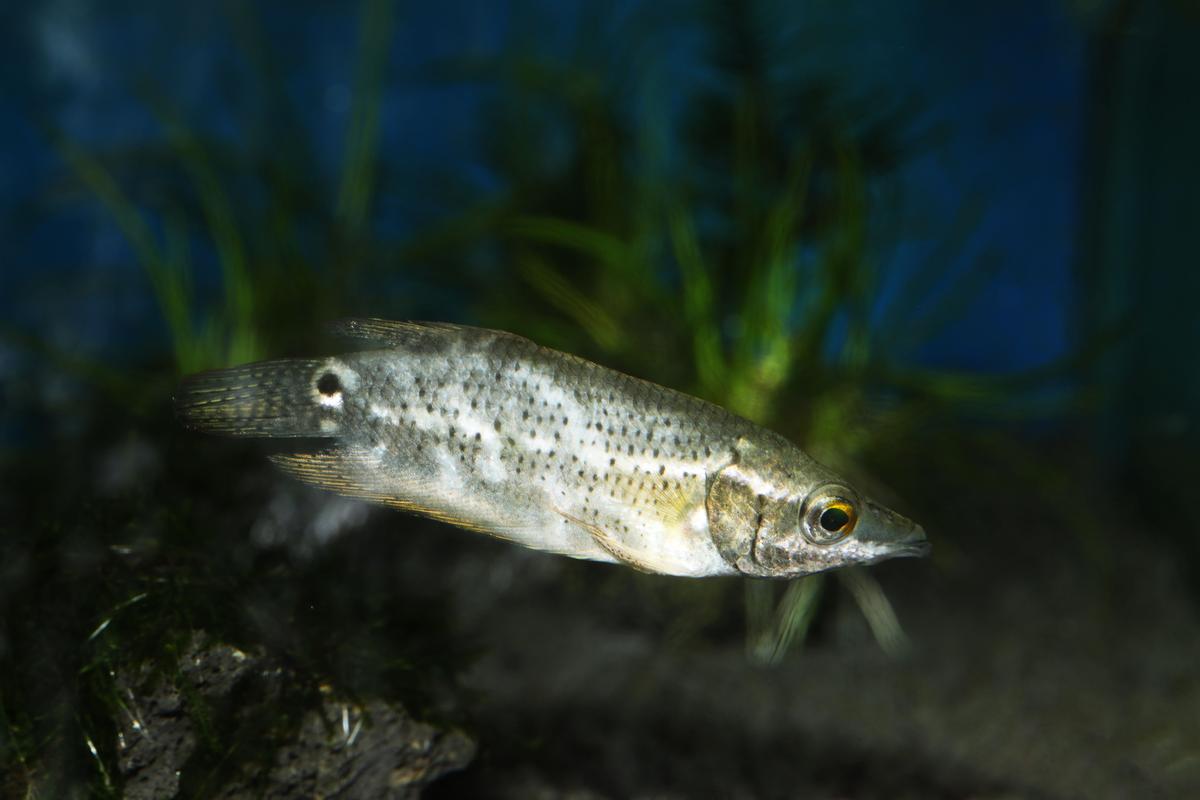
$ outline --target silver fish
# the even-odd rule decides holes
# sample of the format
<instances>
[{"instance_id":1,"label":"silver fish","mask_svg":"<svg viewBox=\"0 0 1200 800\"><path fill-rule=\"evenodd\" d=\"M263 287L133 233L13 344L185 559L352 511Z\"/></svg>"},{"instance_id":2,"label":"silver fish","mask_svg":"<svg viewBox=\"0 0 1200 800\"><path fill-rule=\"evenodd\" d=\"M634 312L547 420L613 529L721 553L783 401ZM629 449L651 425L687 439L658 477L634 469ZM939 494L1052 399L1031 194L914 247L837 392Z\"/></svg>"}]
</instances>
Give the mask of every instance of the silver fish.
<instances>
[{"instance_id":1,"label":"silver fish","mask_svg":"<svg viewBox=\"0 0 1200 800\"><path fill-rule=\"evenodd\" d=\"M328 358L267 361L189 377L175 400L183 422L196 429L234 436L321 438L329 444L271 456L286 472L317 486L428 516L534 548L580 558L623 563L643 571L683 576L744 575L789 578L844 566L867 564L894 557L927 555L930 547L920 526L860 495L843 479L784 438L705 401L615 371L509 333L449 324L355 319L337 324L338 333L366 341L372 349Z\"/></svg>"}]
</instances>

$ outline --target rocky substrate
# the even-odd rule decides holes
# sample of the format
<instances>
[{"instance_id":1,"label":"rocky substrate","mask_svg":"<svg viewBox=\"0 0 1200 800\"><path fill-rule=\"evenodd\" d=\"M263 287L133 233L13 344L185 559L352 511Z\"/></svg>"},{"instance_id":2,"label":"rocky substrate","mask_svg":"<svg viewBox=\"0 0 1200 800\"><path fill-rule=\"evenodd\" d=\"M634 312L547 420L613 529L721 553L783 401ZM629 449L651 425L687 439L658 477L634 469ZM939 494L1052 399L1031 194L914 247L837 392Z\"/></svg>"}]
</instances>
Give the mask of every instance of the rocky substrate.
<instances>
[{"instance_id":1,"label":"rocky substrate","mask_svg":"<svg viewBox=\"0 0 1200 800\"><path fill-rule=\"evenodd\" d=\"M191 646L178 655L178 672L171 678L146 674L117 676L125 710L117 736L118 761L126 799L133 800L182 796L233 799L245 798L352 797L401 799L417 797L428 783L471 762L476 744L462 732L415 720L401 707L372 700L361 706L335 697L330 689L321 687L316 704L298 703L293 672L269 656L244 652L196 633Z\"/></svg>"}]
</instances>

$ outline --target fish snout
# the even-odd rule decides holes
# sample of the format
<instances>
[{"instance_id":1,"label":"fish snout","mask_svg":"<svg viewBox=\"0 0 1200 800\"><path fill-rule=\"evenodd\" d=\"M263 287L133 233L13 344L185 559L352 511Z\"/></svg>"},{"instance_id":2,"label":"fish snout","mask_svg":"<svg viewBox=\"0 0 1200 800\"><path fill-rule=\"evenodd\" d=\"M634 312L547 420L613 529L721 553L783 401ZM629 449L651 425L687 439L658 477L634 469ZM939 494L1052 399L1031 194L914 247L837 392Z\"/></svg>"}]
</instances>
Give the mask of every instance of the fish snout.
<instances>
[{"instance_id":1,"label":"fish snout","mask_svg":"<svg viewBox=\"0 0 1200 800\"><path fill-rule=\"evenodd\" d=\"M931 553L932 547L922 527L914 523L909 531L902 537L891 544L891 548L893 557L928 557Z\"/></svg>"},{"instance_id":2,"label":"fish snout","mask_svg":"<svg viewBox=\"0 0 1200 800\"><path fill-rule=\"evenodd\" d=\"M859 539L865 543L874 546L885 558L902 557L926 557L930 555L932 547L922 526L907 518L884 507L868 502L866 519L857 534Z\"/></svg>"}]
</instances>

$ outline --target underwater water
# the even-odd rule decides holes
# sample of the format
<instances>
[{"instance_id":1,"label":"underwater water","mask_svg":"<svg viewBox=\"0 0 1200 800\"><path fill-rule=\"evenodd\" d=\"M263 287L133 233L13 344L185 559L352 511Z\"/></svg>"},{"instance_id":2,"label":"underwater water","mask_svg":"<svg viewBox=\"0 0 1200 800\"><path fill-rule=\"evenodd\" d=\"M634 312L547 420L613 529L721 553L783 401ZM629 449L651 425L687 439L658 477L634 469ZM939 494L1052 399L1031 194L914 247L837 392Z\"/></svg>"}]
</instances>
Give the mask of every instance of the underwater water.
<instances>
[{"instance_id":1,"label":"underwater water","mask_svg":"<svg viewBox=\"0 0 1200 800\"><path fill-rule=\"evenodd\" d=\"M1200 518L1191 499L1200 469L1195 248L1200 17L1187 2L948 4L625 2L183 4L61 0L6 9L0 168L0 797L702 797L957 798L1194 797L1200 792ZM321 441L207 436L176 416L185 375L266 359L323 358L348 351L329 326L347 317L442 321L500 329L718 405L793 442L860 492L923 526L933 553L777 581L734 574L691 579L548 553L300 482L272 465ZM516 384L498 373L462 403ZM591 558L641 563L610 543ZM703 517L717 476L697 477ZM316 387L326 409L352 386ZM583 439L556 454L587 458Z\"/></svg>"}]
</instances>

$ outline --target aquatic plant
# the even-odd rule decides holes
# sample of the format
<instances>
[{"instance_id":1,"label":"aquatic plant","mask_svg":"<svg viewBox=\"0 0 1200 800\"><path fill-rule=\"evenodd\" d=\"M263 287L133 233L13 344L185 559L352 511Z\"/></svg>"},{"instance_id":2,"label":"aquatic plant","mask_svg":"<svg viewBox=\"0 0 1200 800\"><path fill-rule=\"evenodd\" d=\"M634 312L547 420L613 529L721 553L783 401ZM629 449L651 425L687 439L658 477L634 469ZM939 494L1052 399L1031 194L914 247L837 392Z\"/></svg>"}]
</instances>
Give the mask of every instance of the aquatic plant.
<instances>
[{"instance_id":1,"label":"aquatic plant","mask_svg":"<svg viewBox=\"0 0 1200 800\"><path fill-rule=\"evenodd\" d=\"M648 82L628 73L646 67L636 54L665 44L669 29L644 9L598 39L581 35L577 51L560 62L523 46L493 61L443 64L444 73L498 83L489 129L499 131L492 166L504 180L513 205L490 241L501 263L510 264L476 309L482 319L711 399L742 415L784 431L840 469L850 469L875 444L900 438L920 425L916 409L941 391L964 376L930 376L917 391L902 359L942 326L989 275L983 264L947 282L941 273L974 222L971 208L955 226L957 237L885 304L882 297L877 218L886 214L878 185L929 139L913 107L843 98L835 82L763 56L804 50L774 32L752 4L716 4L695 24L707 45L692 66L710 79L682 99L671 115L661 85L629 100L628 89ZM780 593L772 583L746 581L748 651L757 660L776 662L812 621L823 577L814 575ZM904 642L894 615L869 572L845 581L883 646L896 653ZM529 165L529 142L559 142L557 158ZM873 411L880 396L894 397L891 409ZM914 295L926 309L914 324Z\"/></svg>"},{"instance_id":2,"label":"aquatic plant","mask_svg":"<svg viewBox=\"0 0 1200 800\"><path fill-rule=\"evenodd\" d=\"M372 218L372 201L404 172L379 149L378 120L388 44L389 5L378 0L363 5L357 78L340 173L331 181L310 167L316 160L250 12L237 9L232 19L265 101L246 113L244 146L190 129L154 88L142 92L166 131L166 148L157 160L162 184L148 202L129 196L119 175L137 165L65 140L60 146L79 179L105 204L133 246L168 323L177 370L190 371L300 347L319 334L313 323L350 309L396 316L412 314L415 281L434 297L455 289L479 320L703 396L796 438L830 465L891 494L859 466L911 446L930 420L967 413L1014 414L1013 382L912 367L910 355L963 309L991 274L987 260L945 276L976 219L977 206L967 205L938 252L901 282L880 270L887 263L888 175L933 140L913 103L891 101L788 62L787 54L803 51L803 28L776 28L756 4L712 4L702 16L682 20L652 5L615 19L587 4L571 54L542 53L517 28L511 47L495 58L450 59L430 66L423 79L434 83L467 82L487 87L487 189L467 190L452 166L438 181L465 206L410 234L384 233ZM778 661L814 618L822 577L789 587L746 581L747 649L756 660ZM904 641L884 596L869 572L845 581L884 647L896 652ZM675 47L680 31L704 43L685 63L708 78L683 91L668 87L662 64L643 54ZM190 253L197 242L219 267L218 295L198 288ZM677 588L697 610L720 608L698 596L727 588Z\"/></svg>"},{"instance_id":3,"label":"aquatic plant","mask_svg":"<svg viewBox=\"0 0 1200 800\"><path fill-rule=\"evenodd\" d=\"M328 177L319 172L310 128L287 95L271 48L252 9L230 6L228 21L250 70L255 90L242 109L229 109L238 126L233 134L218 135L188 122L161 87L144 79L138 93L160 127L159 136L131 147L99 148L52 132L57 148L81 184L102 204L128 242L150 285L168 332L176 368L182 373L251 360L316 335L311 321L335 316L348 306L347 299L359 286L358 268L372 257L371 208L379 181L379 106L392 28L390 2L369 0L362 4L358 62L339 173ZM210 280L214 265L219 280Z\"/></svg>"}]
</instances>

